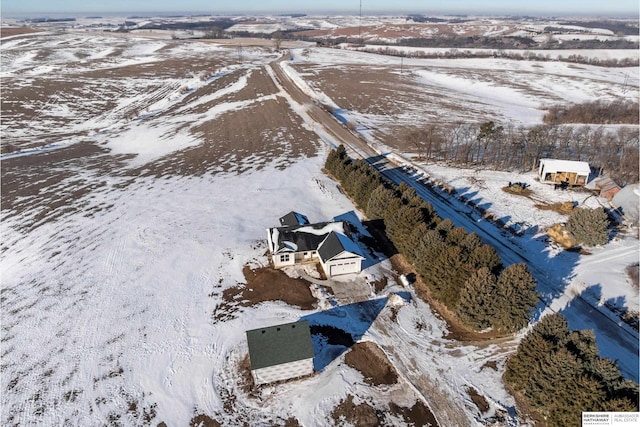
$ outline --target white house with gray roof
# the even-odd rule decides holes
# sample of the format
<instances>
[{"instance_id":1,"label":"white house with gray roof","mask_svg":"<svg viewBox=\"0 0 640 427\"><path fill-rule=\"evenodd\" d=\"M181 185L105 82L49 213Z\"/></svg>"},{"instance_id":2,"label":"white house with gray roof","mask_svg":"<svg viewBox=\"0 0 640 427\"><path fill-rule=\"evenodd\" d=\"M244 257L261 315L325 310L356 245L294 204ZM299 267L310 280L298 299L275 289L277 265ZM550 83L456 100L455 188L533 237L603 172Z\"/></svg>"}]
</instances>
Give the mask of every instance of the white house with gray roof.
<instances>
[{"instance_id":1,"label":"white house with gray roof","mask_svg":"<svg viewBox=\"0 0 640 427\"><path fill-rule=\"evenodd\" d=\"M246 331L252 375L255 386L309 375L313 373L313 359L315 355L308 321L302 321Z\"/></svg>"},{"instance_id":2,"label":"white house with gray roof","mask_svg":"<svg viewBox=\"0 0 640 427\"><path fill-rule=\"evenodd\" d=\"M281 224L288 224L281 227L272 228L267 230L267 243L274 267L279 268L306 263L320 263L327 277L345 274L360 273L362 266L362 260L365 259L359 247L351 238L351 227L349 223L344 221L309 224L308 219L303 215L292 212L279 219Z\"/></svg>"}]
</instances>

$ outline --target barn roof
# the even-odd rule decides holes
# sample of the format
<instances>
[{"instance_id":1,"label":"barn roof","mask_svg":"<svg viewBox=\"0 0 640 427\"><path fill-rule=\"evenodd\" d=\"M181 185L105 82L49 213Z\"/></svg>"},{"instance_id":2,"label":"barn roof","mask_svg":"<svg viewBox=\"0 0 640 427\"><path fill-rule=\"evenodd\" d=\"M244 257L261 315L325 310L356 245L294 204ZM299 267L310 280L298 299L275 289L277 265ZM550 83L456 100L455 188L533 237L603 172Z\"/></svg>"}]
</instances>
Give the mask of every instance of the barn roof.
<instances>
[{"instance_id":1,"label":"barn roof","mask_svg":"<svg viewBox=\"0 0 640 427\"><path fill-rule=\"evenodd\" d=\"M552 159L546 158L540 160L541 169L543 166L546 172L576 172L585 175L589 175L591 170L589 165L587 162L567 160Z\"/></svg>"},{"instance_id":2,"label":"barn roof","mask_svg":"<svg viewBox=\"0 0 640 427\"><path fill-rule=\"evenodd\" d=\"M246 331L251 367L254 370L315 357L308 321L305 320L291 323L278 325Z\"/></svg>"}]
</instances>

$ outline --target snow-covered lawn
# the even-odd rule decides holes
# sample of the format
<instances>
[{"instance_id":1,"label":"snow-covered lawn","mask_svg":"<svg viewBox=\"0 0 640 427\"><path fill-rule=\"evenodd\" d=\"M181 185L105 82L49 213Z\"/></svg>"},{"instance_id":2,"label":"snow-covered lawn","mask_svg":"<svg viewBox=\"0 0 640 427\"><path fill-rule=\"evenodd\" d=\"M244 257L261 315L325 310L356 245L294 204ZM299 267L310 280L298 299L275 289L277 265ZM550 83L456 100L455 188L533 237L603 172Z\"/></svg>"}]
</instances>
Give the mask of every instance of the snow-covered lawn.
<instances>
[{"instance_id":1,"label":"snow-covered lawn","mask_svg":"<svg viewBox=\"0 0 640 427\"><path fill-rule=\"evenodd\" d=\"M277 83L263 83L275 76L264 64L274 56L260 51L243 51L243 64L233 63L238 51L207 44L139 39L139 44L105 36L74 34L16 39L2 45L3 64L7 57L12 66L2 70L2 79L29 88L40 76L95 72L106 73L99 93L114 97L94 114L73 109L77 97L93 98L94 92L41 99L35 91L29 111L36 115L12 126L3 121L2 134L28 146L37 146L46 131L60 132L66 122L52 117L49 105L56 105L58 116L68 120L74 134L70 142L3 157L3 178L17 173L30 192L4 194L0 252L2 332L2 425L134 425L149 424L187 425L195 414L205 414L225 424L274 425L294 416L302 425L332 425L330 414L337 403L349 395L382 409L391 401L406 407L419 400L428 405L441 425L482 425L482 419L501 413L506 425L519 425L512 397L505 391L501 377L507 355L514 351L519 337L491 344L461 343L447 338L447 325L408 289L394 281L389 260L375 260L358 278L364 282L389 277L388 287L365 304L341 305L314 286L319 308L305 311L276 301L239 309L223 322L212 315L223 301L222 292L245 282L243 266L266 266L265 230L291 209L305 214L314 222L355 210L351 203L321 170L332 138ZM359 339L377 342L398 371L399 383L388 387L370 387L360 373L344 364L344 347L324 345L318 361L324 369L309 378L263 388L256 397L243 392L238 365L246 353L245 330L302 319L352 330ZM555 214L535 212L525 200L509 197L499 189L506 181L528 181L539 197L562 201L568 198L591 206L595 199L582 200L581 193L551 191L528 176L469 171L426 165L429 173L470 194L497 215L528 229L560 220ZM593 298L617 299L632 309L634 299L619 269L637 254L637 241L623 238L580 258L570 276L572 286L602 290ZM286 109L288 131L277 128L241 146L223 146L224 141L245 139L237 125L226 124L219 139L189 129L197 124L214 123L208 133L219 131L224 118L244 112L267 127L275 122L263 118L277 105ZM213 64L203 59L195 74L171 77L172 66L163 67L162 58L174 54L183 59L216 55ZM311 49L328 66L344 66L345 52ZM97 153L66 162L66 148L94 145ZM490 410L482 415L468 395L471 386L488 399ZM176 173L178 162L204 163L208 169L200 174ZM228 150L218 158L234 167L223 167L203 151L189 151L201 146ZM145 64L154 64L164 76L144 85ZM101 47L100 53L81 61L76 54L86 44ZM335 102L308 85L305 90L327 102ZM261 81L260 90L249 96L251 81ZM372 56L348 53L361 63ZM59 181L47 181L50 172L62 175ZM562 257L550 249L539 257ZM212 80L199 78L206 72L216 74ZM134 71L139 78L134 82L126 73ZM285 68L295 78L294 66Z\"/></svg>"}]
</instances>

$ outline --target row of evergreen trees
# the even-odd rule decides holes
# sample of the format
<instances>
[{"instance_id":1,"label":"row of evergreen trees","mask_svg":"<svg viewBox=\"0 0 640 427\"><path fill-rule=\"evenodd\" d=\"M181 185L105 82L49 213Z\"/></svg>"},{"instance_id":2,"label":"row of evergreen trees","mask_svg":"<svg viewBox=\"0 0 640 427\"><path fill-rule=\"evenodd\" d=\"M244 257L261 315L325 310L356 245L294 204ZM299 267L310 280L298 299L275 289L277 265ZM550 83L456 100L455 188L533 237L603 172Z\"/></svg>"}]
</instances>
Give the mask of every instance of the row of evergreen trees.
<instances>
[{"instance_id":1,"label":"row of evergreen trees","mask_svg":"<svg viewBox=\"0 0 640 427\"><path fill-rule=\"evenodd\" d=\"M521 342L515 355L508 360L504 378L517 392L521 393L530 405L540 412L549 426L577 426L581 424L581 411L612 411L617 412L638 411L639 388L635 382L624 379L614 361L599 356L593 331L570 331L565 318L560 313L544 316Z\"/></svg>"},{"instance_id":2,"label":"row of evergreen trees","mask_svg":"<svg viewBox=\"0 0 640 427\"><path fill-rule=\"evenodd\" d=\"M387 235L398 251L408 259L436 298L458 314L459 318L470 327L477 330L491 328L505 332L515 332L526 325L539 297L535 289L535 281L524 264L516 264L503 269L500 257L492 247L482 243L478 236L454 225L449 219L440 219L431 205L418 196L415 190L404 183L396 186L383 178L376 170L363 160L350 160L344 148L340 146L329 154L325 167L341 184L343 189L366 214L370 220L382 220Z\"/></svg>"}]
</instances>

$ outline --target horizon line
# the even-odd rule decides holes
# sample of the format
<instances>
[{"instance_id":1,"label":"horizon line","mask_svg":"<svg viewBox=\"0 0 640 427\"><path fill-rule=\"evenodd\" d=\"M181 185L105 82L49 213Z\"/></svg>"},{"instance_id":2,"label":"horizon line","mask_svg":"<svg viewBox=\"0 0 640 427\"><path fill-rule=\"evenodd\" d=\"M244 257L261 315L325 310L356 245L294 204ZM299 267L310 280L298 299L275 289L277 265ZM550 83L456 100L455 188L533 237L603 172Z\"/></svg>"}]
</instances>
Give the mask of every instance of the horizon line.
<instances>
[{"instance_id":1,"label":"horizon line","mask_svg":"<svg viewBox=\"0 0 640 427\"><path fill-rule=\"evenodd\" d=\"M307 12L283 10L279 11L222 11L218 12L204 11L114 11L101 11L63 12L57 11L40 11L36 12L30 11L0 11L0 18L26 19L30 18L51 16L75 18L112 17L130 17L134 16L143 18L164 17L217 16L286 16L293 15L316 16L359 16L358 11L338 11L332 10ZM439 16L462 17L507 17L519 18L528 17L543 18L566 17L621 18L631 19L635 18L640 20L637 12L620 12L616 14L595 12L557 12L544 14L529 12L480 12L476 11L463 13L459 11L443 11L421 12L405 10L379 10L371 11L361 16L393 16L397 15L406 16Z\"/></svg>"}]
</instances>

